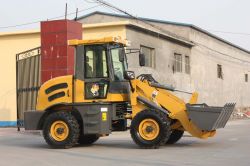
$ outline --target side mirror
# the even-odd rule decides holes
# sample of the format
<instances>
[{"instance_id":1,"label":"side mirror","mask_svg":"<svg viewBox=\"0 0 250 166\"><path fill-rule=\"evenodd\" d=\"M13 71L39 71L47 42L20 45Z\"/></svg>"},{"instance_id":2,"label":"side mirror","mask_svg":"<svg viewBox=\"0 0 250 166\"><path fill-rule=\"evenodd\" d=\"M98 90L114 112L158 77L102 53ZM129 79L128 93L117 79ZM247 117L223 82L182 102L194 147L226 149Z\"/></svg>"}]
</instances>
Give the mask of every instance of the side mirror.
<instances>
[{"instance_id":1,"label":"side mirror","mask_svg":"<svg viewBox=\"0 0 250 166\"><path fill-rule=\"evenodd\" d=\"M145 55L142 53L140 53L139 56L139 65L141 66L145 66Z\"/></svg>"},{"instance_id":2,"label":"side mirror","mask_svg":"<svg viewBox=\"0 0 250 166\"><path fill-rule=\"evenodd\" d=\"M135 73L132 71L125 71L125 76L124 74L125 78L125 79L130 80L134 80L135 78Z\"/></svg>"},{"instance_id":3,"label":"side mirror","mask_svg":"<svg viewBox=\"0 0 250 166\"><path fill-rule=\"evenodd\" d=\"M119 49L119 60L120 62L124 62L125 60L125 50L123 49Z\"/></svg>"}]
</instances>

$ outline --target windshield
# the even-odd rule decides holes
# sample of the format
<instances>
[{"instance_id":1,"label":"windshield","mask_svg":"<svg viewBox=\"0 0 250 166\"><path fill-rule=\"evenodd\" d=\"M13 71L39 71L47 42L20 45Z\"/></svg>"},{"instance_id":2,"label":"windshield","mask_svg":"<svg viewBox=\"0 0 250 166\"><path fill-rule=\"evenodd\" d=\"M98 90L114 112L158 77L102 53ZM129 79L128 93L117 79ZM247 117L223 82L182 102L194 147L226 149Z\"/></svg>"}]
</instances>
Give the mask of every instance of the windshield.
<instances>
[{"instance_id":1,"label":"windshield","mask_svg":"<svg viewBox=\"0 0 250 166\"><path fill-rule=\"evenodd\" d=\"M126 61L126 57L123 58L125 59L124 62L120 62L119 59L119 54L122 54L122 52L124 48L113 48L115 49L111 49L111 54L112 60L114 71L114 76L115 80L120 80L118 81L125 80L124 77L124 71L127 70Z\"/></svg>"}]
</instances>

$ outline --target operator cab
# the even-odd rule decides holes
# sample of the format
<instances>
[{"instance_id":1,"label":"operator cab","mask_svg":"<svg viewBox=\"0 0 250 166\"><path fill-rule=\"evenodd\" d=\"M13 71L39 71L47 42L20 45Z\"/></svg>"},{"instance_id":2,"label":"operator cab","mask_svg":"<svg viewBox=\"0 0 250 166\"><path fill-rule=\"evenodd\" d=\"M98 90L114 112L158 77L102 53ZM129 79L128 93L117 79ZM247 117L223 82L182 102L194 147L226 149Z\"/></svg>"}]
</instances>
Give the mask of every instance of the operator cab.
<instances>
[{"instance_id":1,"label":"operator cab","mask_svg":"<svg viewBox=\"0 0 250 166\"><path fill-rule=\"evenodd\" d=\"M126 42L118 38L102 38L104 39L92 40L70 40L69 43L71 45L75 45L76 49L76 58L75 75L76 79L84 80L85 87L85 99L103 99L107 98L107 93L116 94L129 94L129 86L128 81L125 77L125 71L127 71L127 61L124 47L126 46Z\"/></svg>"}]
</instances>

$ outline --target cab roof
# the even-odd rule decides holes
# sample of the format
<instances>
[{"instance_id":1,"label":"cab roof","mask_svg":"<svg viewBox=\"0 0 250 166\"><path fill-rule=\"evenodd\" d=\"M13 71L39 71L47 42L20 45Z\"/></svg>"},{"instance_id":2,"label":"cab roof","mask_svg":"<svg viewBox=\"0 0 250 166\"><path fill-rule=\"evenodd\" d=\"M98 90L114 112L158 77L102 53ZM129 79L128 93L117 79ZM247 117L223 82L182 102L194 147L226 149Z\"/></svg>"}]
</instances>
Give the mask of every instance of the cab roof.
<instances>
[{"instance_id":1,"label":"cab roof","mask_svg":"<svg viewBox=\"0 0 250 166\"><path fill-rule=\"evenodd\" d=\"M102 44L110 43L117 44L115 43L120 44L121 44L125 46L128 46L129 44L130 43L126 40L121 39L121 37L117 36L119 37L107 37L96 39L79 40L78 39L68 40L68 45L74 46L79 45L87 45Z\"/></svg>"}]
</instances>

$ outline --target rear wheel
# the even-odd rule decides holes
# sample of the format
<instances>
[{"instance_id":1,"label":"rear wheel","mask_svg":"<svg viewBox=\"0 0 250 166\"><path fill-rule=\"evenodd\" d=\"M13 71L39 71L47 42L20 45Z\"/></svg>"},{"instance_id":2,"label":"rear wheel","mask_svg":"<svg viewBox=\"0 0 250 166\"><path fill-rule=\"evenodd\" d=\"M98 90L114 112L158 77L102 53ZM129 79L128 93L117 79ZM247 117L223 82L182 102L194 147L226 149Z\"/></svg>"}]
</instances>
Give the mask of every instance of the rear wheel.
<instances>
[{"instance_id":1,"label":"rear wheel","mask_svg":"<svg viewBox=\"0 0 250 166\"><path fill-rule=\"evenodd\" d=\"M166 144L173 144L179 141L183 135L184 133L184 131L180 130L174 130L170 133L172 134L170 135L168 140L167 140Z\"/></svg>"},{"instance_id":2,"label":"rear wheel","mask_svg":"<svg viewBox=\"0 0 250 166\"><path fill-rule=\"evenodd\" d=\"M88 145L92 144L98 140L99 138L99 136L97 135L81 135L79 138L78 143L84 145Z\"/></svg>"},{"instance_id":3,"label":"rear wheel","mask_svg":"<svg viewBox=\"0 0 250 166\"><path fill-rule=\"evenodd\" d=\"M76 119L73 115L68 112L56 112L51 114L46 118L43 129L43 134L44 138L48 145L49 145L53 148L69 148L75 145L76 144L79 137L79 134L80 130L79 125Z\"/></svg>"},{"instance_id":4,"label":"rear wheel","mask_svg":"<svg viewBox=\"0 0 250 166\"><path fill-rule=\"evenodd\" d=\"M153 110L146 110L137 114L132 121L131 126L130 132L132 138L136 144L143 148L158 148L159 146L164 144L168 138L170 131L170 123L166 115L160 113Z\"/></svg>"}]
</instances>

